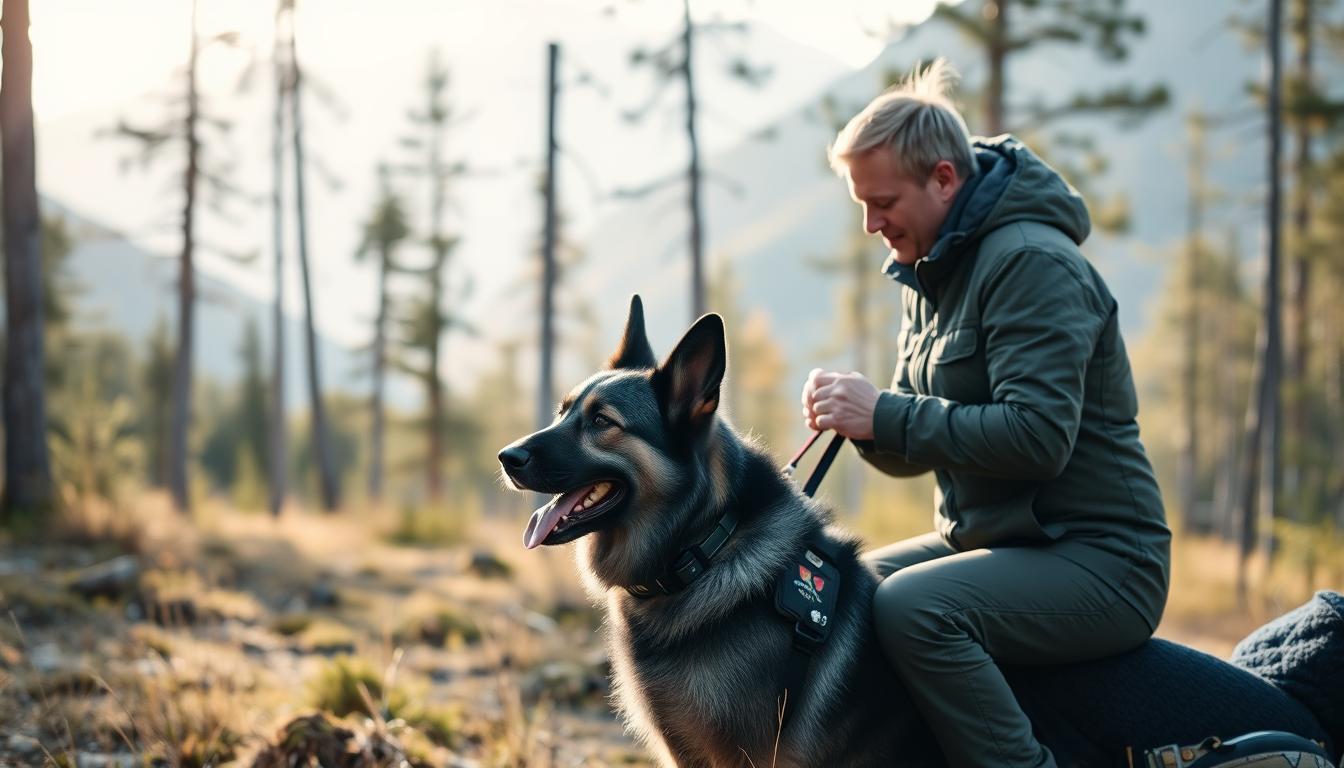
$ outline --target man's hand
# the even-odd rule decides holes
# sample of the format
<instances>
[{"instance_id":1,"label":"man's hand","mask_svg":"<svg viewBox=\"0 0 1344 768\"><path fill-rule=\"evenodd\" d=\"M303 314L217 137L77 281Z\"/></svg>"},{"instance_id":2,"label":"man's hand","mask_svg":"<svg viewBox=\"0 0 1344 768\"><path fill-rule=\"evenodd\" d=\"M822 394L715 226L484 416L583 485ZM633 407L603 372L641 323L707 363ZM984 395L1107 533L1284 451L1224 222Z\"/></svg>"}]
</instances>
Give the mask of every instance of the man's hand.
<instances>
[{"instance_id":1,"label":"man's hand","mask_svg":"<svg viewBox=\"0 0 1344 768\"><path fill-rule=\"evenodd\" d=\"M833 429L839 434L854 440L870 440L874 438L873 426L874 414L880 391L860 373L842 373L812 369L802 391L803 416L808 427L815 430Z\"/></svg>"}]
</instances>

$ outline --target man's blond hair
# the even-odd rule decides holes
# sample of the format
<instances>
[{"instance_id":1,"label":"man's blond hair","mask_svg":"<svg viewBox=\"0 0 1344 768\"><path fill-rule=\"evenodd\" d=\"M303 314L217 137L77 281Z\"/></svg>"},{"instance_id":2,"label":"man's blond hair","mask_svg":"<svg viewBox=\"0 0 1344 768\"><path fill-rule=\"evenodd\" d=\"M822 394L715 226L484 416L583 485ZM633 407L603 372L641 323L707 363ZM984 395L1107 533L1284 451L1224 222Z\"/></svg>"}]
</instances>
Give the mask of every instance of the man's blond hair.
<instances>
[{"instance_id":1,"label":"man's blond hair","mask_svg":"<svg viewBox=\"0 0 1344 768\"><path fill-rule=\"evenodd\" d=\"M940 160L950 161L962 179L975 174L976 166L969 133L965 122L946 95L958 76L946 59L938 58L922 70L916 68L906 79L875 98L840 130L828 151L828 160L834 171L843 176L853 158L880 147L890 147L898 169L912 178L926 180Z\"/></svg>"}]
</instances>

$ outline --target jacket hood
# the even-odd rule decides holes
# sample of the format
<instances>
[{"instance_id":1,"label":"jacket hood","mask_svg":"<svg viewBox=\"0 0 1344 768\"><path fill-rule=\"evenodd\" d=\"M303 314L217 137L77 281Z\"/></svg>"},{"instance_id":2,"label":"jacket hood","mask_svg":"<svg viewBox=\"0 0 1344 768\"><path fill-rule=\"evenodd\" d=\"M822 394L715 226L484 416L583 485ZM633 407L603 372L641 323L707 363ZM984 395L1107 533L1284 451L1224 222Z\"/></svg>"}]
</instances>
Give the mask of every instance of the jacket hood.
<instances>
[{"instance_id":1,"label":"jacket hood","mask_svg":"<svg viewBox=\"0 0 1344 768\"><path fill-rule=\"evenodd\" d=\"M954 202L931 250L914 268L896 263L894 256L884 264L883 271L894 279L923 290L915 275L916 270L933 278L951 270L963 252L991 232L1008 224L1025 221L1044 223L1061 231L1079 245L1090 235L1091 223L1086 206L1080 194L1053 169L1016 138L1006 134L989 139L977 138L972 143L978 168L977 174L966 181Z\"/></svg>"},{"instance_id":2,"label":"jacket hood","mask_svg":"<svg viewBox=\"0 0 1344 768\"><path fill-rule=\"evenodd\" d=\"M967 184L974 183L974 188L968 191L959 209L951 211L935 251L945 238L973 242L997 228L1017 221L1033 221L1053 226L1080 245L1088 236L1091 228L1090 216L1081 195L1054 170L1017 139L1008 134L990 139L978 139L972 142L979 171Z\"/></svg>"}]
</instances>

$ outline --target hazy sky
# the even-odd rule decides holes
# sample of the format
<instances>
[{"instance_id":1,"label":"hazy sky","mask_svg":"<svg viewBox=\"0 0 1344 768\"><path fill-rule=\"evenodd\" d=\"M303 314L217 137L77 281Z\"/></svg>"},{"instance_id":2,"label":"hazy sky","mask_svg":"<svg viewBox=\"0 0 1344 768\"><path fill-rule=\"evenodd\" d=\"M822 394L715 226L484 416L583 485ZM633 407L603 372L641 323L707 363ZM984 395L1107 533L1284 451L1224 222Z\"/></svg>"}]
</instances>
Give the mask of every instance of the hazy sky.
<instances>
[{"instance_id":1,"label":"hazy sky","mask_svg":"<svg viewBox=\"0 0 1344 768\"><path fill-rule=\"evenodd\" d=\"M191 0L41 0L31 3L32 35L36 60L34 105L41 121L102 104L116 103L161 85L169 71L186 60ZM615 7L619 27L632 36L665 31L682 4L665 0L395 0L373 4L358 0L300 0L301 24L310 37L305 52L323 58L326 35L333 41L348 38L360 28L398 28L398 34L373 41L366 53L376 57L391 49L429 45L452 38L451 26L470 27L481 51L504 45L509 38L592 41L602 9ZM861 67L879 51L882 41L874 35L889 23L921 19L929 13L934 0L699 0L690 4L696 18L748 19L854 67ZM269 51L275 3L270 0L202 0L199 9L202 30L235 29L246 45ZM228 74L215 70L213 86L223 84Z\"/></svg>"},{"instance_id":2,"label":"hazy sky","mask_svg":"<svg viewBox=\"0 0 1344 768\"><path fill-rule=\"evenodd\" d=\"M576 237L601 216L619 215L621 204L598 199L617 187L637 185L685 166L680 87L666 89L659 110L637 128L620 119L622 112L647 100L653 91L649 77L627 66L631 49L665 43L678 31L681 4L665 0L299 0L299 49L311 81L335 95L335 110L309 104L305 118L311 158L340 182L331 188L310 172L311 232L319 325L346 344L364 343L373 311L372 272L351 259L372 200L378 161L409 159L396 142L406 131L405 112L420 99L420 84L430 51L437 49L451 70L450 101L464 115L448 142L448 154L478 171L456 185L449 226L464 237L454 259L457 285L471 272L475 286L467 305L479 325L520 283L540 227L540 202L534 190L542 166L545 42L562 43L561 202ZM35 107L38 121L39 187L46 194L168 256L176 254L179 193L171 184L181 159L166 157L144 172L119 170L130 144L92 137L124 117L146 123L164 114L159 97L180 90L179 68L187 58L191 0L42 0L32 3ZM889 37L889 23L914 21L929 14L933 0L707 0L691 3L695 17L753 21L751 35L702 35L697 49L703 146L708 153L731 146L773 119L815 98L820 88L873 58ZM204 38L231 29L241 37L241 51L213 45L202 54L201 76L207 104L236 122L226 143L215 142L216 160L236 163L234 181L263 200L270 190L272 0L199 0L199 27ZM201 223L204 240L262 256L253 267L240 267L205 252L199 267L263 299L270 296L271 216L267 206L234 205L232 223L206 215ZM775 70L763 88L747 89L720 74L737 54ZM240 96L235 85L249 59L259 62L254 90ZM400 187L422 222L424 190L407 181ZM297 272L290 269L286 294L289 311L298 311ZM584 71L604 85L601 91L576 84Z\"/></svg>"}]
</instances>

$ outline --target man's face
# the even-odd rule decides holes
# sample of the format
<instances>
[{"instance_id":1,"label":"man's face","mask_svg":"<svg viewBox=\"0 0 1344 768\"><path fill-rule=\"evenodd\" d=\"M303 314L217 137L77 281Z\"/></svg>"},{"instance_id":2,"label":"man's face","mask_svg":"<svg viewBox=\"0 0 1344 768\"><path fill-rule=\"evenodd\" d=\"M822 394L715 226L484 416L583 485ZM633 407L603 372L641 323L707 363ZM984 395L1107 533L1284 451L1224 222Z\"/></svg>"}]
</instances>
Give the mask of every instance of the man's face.
<instances>
[{"instance_id":1,"label":"man's face","mask_svg":"<svg viewBox=\"0 0 1344 768\"><path fill-rule=\"evenodd\" d=\"M849 164L847 173L851 196L863 209L865 230L873 234L880 233L884 242L899 263L909 265L927 255L962 183L951 163L942 160L926 180L915 179L900 171L890 148L880 147L854 157Z\"/></svg>"}]
</instances>

